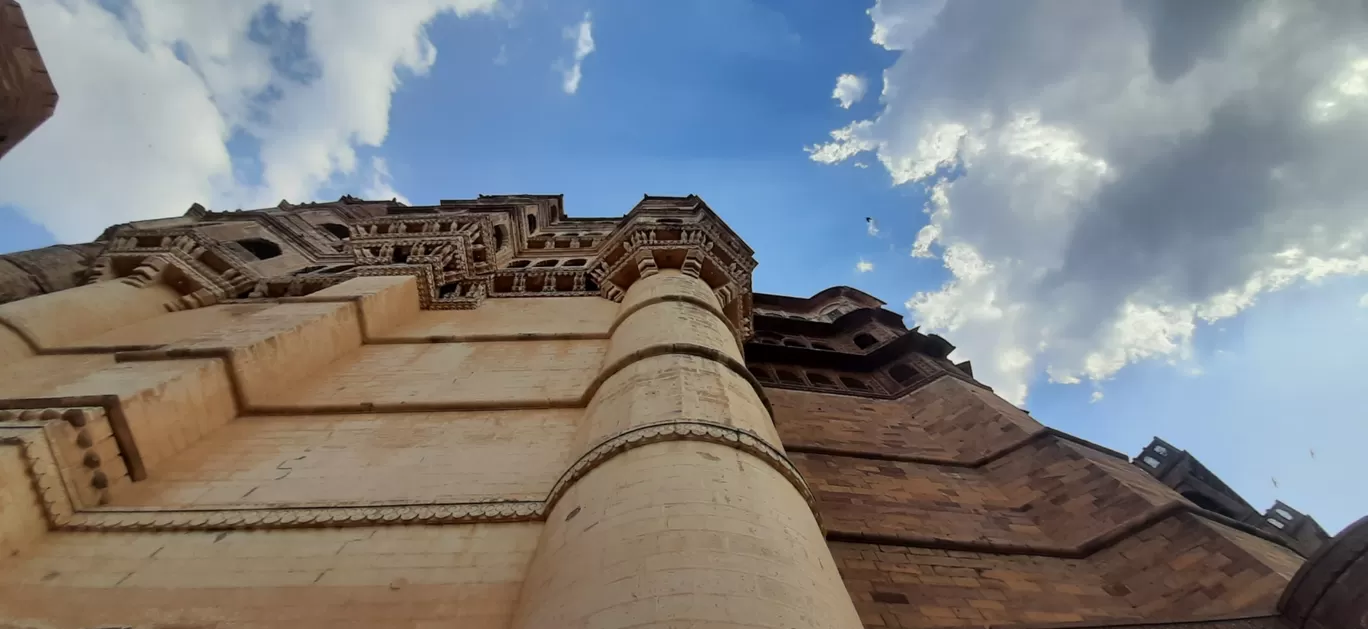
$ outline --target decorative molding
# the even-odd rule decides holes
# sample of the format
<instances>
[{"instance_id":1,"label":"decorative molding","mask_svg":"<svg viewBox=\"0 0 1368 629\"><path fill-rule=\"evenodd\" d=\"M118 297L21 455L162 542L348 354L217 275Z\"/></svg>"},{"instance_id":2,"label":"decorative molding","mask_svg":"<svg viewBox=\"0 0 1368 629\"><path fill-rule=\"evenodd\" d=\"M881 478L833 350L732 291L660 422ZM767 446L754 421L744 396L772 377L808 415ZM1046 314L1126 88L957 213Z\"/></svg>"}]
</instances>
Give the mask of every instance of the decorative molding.
<instances>
[{"instance_id":1,"label":"decorative molding","mask_svg":"<svg viewBox=\"0 0 1368 629\"><path fill-rule=\"evenodd\" d=\"M86 417L102 409L53 409L5 415L31 417L34 413L46 419L0 424L0 445L19 445L52 528L81 531L148 531L261 529L541 521L576 482L616 456L644 445L672 441L695 441L720 444L751 454L781 474L800 494L818 519L815 498L796 468L781 451L753 432L713 422L700 420L669 421L638 426L606 438L583 454L560 476L543 501L497 500L473 502L352 505L331 507L297 506L210 508L119 507L75 504L52 450L41 436L45 421L73 421L77 416Z\"/></svg>"},{"instance_id":2,"label":"decorative molding","mask_svg":"<svg viewBox=\"0 0 1368 629\"><path fill-rule=\"evenodd\" d=\"M548 513L575 482L616 455L648 444L669 441L699 441L725 445L752 455L761 460L781 474L802 496L820 525L821 521L815 498L801 475L784 453L753 432L713 422L698 420L679 420L641 425L605 439L581 456L559 479L548 496L544 512Z\"/></svg>"}]
</instances>

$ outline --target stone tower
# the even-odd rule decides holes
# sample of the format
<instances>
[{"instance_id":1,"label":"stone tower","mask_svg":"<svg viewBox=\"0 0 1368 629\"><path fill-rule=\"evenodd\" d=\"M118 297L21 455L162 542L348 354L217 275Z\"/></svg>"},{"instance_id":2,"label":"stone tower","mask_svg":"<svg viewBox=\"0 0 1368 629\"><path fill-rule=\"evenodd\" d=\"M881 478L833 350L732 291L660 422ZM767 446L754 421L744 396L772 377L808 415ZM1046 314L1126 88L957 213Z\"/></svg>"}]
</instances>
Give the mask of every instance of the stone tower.
<instances>
[{"instance_id":1,"label":"stone tower","mask_svg":"<svg viewBox=\"0 0 1368 629\"><path fill-rule=\"evenodd\" d=\"M752 292L753 253L699 197L646 197L621 218L567 218L559 196L516 195L415 206L351 198L244 212L210 212L197 205L181 217L114 226L90 247L90 262L62 270L85 283L0 304L0 627L382 627L543 628L736 627L763 628L1141 626L1327 628L1362 611L1362 531L1331 542L1309 563L1285 538L1193 503L1119 454L1043 426L975 380L968 362L953 364L947 340L911 330L872 296L839 286L805 299Z\"/></svg>"}]
</instances>

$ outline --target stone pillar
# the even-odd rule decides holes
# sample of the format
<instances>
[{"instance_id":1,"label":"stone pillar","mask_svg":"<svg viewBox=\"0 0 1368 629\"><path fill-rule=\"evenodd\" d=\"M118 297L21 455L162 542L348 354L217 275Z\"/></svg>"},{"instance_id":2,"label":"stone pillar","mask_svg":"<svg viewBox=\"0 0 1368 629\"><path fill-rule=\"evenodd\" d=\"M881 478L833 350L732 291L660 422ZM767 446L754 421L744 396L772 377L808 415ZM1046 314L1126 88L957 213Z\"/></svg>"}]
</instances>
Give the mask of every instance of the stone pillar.
<instances>
[{"instance_id":1,"label":"stone pillar","mask_svg":"<svg viewBox=\"0 0 1368 629\"><path fill-rule=\"evenodd\" d=\"M525 580L513 627L520 628L768 627L857 628L861 626L812 510L805 485L785 457L768 412L742 362L740 348L712 290L701 280L678 271L647 269L627 291L613 329L609 350L575 441L579 458L553 490L541 542Z\"/></svg>"}]
</instances>

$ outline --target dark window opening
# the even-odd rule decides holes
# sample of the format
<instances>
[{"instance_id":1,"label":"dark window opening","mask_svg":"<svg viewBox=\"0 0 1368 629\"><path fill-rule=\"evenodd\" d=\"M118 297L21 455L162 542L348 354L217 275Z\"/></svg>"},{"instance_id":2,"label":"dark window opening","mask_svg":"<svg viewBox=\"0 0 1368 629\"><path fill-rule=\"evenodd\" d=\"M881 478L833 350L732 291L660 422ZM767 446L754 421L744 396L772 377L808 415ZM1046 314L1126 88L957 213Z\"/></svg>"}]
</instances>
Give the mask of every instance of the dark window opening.
<instances>
[{"instance_id":1,"label":"dark window opening","mask_svg":"<svg viewBox=\"0 0 1368 629\"><path fill-rule=\"evenodd\" d=\"M657 223L668 224L682 224L683 220L675 218L661 218L657 219Z\"/></svg>"},{"instance_id":2,"label":"dark window opening","mask_svg":"<svg viewBox=\"0 0 1368 629\"><path fill-rule=\"evenodd\" d=\"M905 384L913 380L917 377L917 372L907 365L903 364L893 365L889 372L890 376L896 381L901 384Z\"/></svg>"},{"instance_id":3,"label":"dark window opening","mask_svg":"<svg viewBox=\"0 0 1368 629\"><path fill-rule=\"evenodd\" d=\"M557 266L558 260L552 259L550 260L543 260L536 263L533 267L552 267Z\"/></svg>"},{"instance_id":4,"label":"dark window opening","mask_svg":"<svg viewBox=\"0 0 1368 629\"><path fill-rule=\"evenodd\" d=\"M817 349L830 351L834 351L833 347L825 343L819 342L812 342L811 345L812 348Z\"/></svg>"},{"instance_id":5,"label":"dark window opening","mask_svg":"<svg viewBox=\"0 0 1368 629\"><path fill-rule=\"evenodd\" d=\"M774 382L773 378L767 371L753 367L751 370L756 379L762 382Z\"/></svg>"},{"instance_id":6,"label":"dark window opening","mask_svg":"<svg viewBox=\"0 0 1368 629\"><path fill-rule=\"evenodd\" d=\"M756 339L761 343L766 344L777 345L781 344L780 339L772 336L761 336Z\"/></svg>"},{"instance_id":7,"label":"dark window opening","mask_svg":"<svg viewBox=\"0 0 1368 629\"><path fill-rule=\"evenodd\" d=\"M451 282L443 285L439 287L439 297L447 297L454 294L459 296L460 288L460 284L457 282Z\"/></svg>"},{"instance_id":8,"label":"dark window opening","mask_svg":"<svg viewBox=\"0 0 1368 629\"><path fill-rule=\"evenodd\" d=\"M594 279L586 276L585 279L585 287L586 291L591 291L595 292L601 290Z\"/></svg>"},{"instance_id":9,"label":"dark window opening","mask_svg":"<svg viewBox=\"0 0 1368 629\"><path fill-rule=\"evenodd\" d=\"M807 344L800 339L792 338L785 338L783 341L783 345L793 347L799 347L806 348Z\"/></svg>"},{"instance_id":10,"label":"dark window opening","mask_svg":"<svg viewBox=\"0 0 1368 629\"><path fill-rule=\"evenodd\" d=\"M392 252L392 262L398 264L406 263L411 252L411 246L394 246Z\"/></svg>"},{"instance_id":11,"label":"dark window opening","mask_svg":"<svg viewBox=\"0 0 1368 629\"><path fill-rule=\"evenodd\" d=\"M248 238L236 241L236 242L259 260L264 260L280 256L282 252L280 246L271 241L259 238Z\"/></svg>"},{"instance_id":12,"label":"dark window opening","mask_svg":"<svg viewBox=\"0 0 1368 629\"><path fill-rule=\"evenodd\" d=\"M780 382L791 384L804 384L803 380L795 373L785 370L776 370L776 374Z\"/></svg>"},{"instance_id":13,"label":"dark window opening","mask_svg":"<svg viewBox=\"0 0 1368 629\"><path fill-rule=\"evenodd\" d=\"M496 251L503 249L506 239L506 229L501 225L496 225L494 229L495 247Z\"/></svg>"},{"instance_id":14,"label":"dark window opening","mask_svg":"<svg viewBox=\"0 0 1368 629\"><path fill-rule=\"evenodd\" d=\"M853 341L858 348L865 349L878 343L878 340L873 336L867 333L861 333L854 336Z\"/></svg>"},{"instance_id":15,"label":"dark window opening","mask_svg":"<svg viewBox=\"0 0 1368 629\"><path fill-rule=\"evenodd\" d=\"M535 214L528 214L526 217L527 226L529 235L533 233L537 230L537 219Z\"/></svg>"},{"instance_id":16,"label":"dark window opening","mask_svg":"<svg viewBox=\"0 0 1368 629\"><path fill-rule=\"evenodd\" d=\"M840 380L847 388L861 390L869 390L869 386L861 380L851 377L841 377Z\"/></svg>"},{"instance_id":17,"label":"dark window opening","mask_svg":"<svg viewBox=\"0 0 1368 629\"><path fill-rule=\"evenodd\" d=\"M577 267L584 266L587 260L583 259L572 259L565 262L562 266L573 267Z\"/></svg>"},{"instance_id":18,"label":"dark window opening","mask_svg":"<svg viewBox=\"0 0 1368 629\"><path fill-rule=\"evenodd\" d=\"M508 268L523 268L529 266L530 262L529 260L515 260L509 263Z\"/></svg>"},{"instance_id":19,"label":"dark window opening","mask_svg":"<svg viewBox=\"0 0 1368 629\"><path fill-rule=\"evenodd\" d=\"M807 378L812 385L822 387L834 387L835 383L829 378L821 374L813 373L808 373Z\"/></svg>"},{"instance_id":20,"label":"dark window opening","mask_svg":"<svg viewBox=\"0 0 1368 629\"><path fill-rule=\"evenodd\" d=\"M321 227L332 235L341 240L346 240L350 238L351 234L349 228L343 225L335 223L324 223Z\"/></svg>"}]
</instances>

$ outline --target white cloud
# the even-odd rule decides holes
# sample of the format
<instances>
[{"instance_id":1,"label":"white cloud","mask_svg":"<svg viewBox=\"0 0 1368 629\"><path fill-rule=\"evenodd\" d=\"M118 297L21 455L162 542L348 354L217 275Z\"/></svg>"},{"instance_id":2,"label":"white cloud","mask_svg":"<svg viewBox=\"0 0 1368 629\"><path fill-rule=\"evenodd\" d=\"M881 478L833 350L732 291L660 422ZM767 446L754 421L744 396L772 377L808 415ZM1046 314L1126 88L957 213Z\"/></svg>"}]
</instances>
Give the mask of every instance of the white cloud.
<instances>
[{"instance_id":1,"label":"white cloud","mask_svg":"<svg viewBox=\"0 0 1368 629\"><path fill-rule=\"evenodd\" d=\"M1091 394L1089 399L1089 403L1096 403L1104 399L1104 395L1102 391L1094 390Z\"/></svg>"},{"instance_id":2,"label":"white cloud","mask_svg":"<svg viewBox=\"0 0 1368 629\"><path fill-rule=\"evenodd\" d=\"M563 79L562 87L566 94L576 94L582 77L582 64L585 58L596 49L592 35L592 27L591 14L586 12L583 19L577 26L566 29L565 34L566 38L574 41L573 60L568 68L562 69Z\"/></svg>"},{"instance_id":3,"label":"white cloud","mask_svg":"<svg viewBox=\"0 0 1368 629\"><path fill-rule=\"evenodd\" d=\"M132 0L113 15L93 0L33 0L23 5L61 98L55 116L0 162L0 203L14 204L64 242L87 240L112 223L183 213L194 201L222 209L273 205L281 199L310 200L325 186L360 187L381 174L358 162L357 148L381 146L387 134L391 97L399 84L398 71L421 75L435 63L436 50L424 33L425 25L442 12L465 16L492 11L496 0L403 0L381 4L316 3L305 0L249 0L227 3L186 3L167 0ZM229 156L228 142L236 136L250 139L253 154ZM260 182L249 171L260 167Z\"/></svg>"},{"instance_id":4,"label":"white cloud","mask_svg":"<svg viewBox=\"0 0 1368 629\"><path fill-rule=\"evenodd\" d=\"M865 95L867 91L867 82L864 77L851 74L842 74L838 78L831 97L836 99L842 108L848 109L855 103L860 101Z\"/></svg>"},{"instance_id":5,"label":"white cloud","mask_svg":"<svg viewBox=\"0 0 1368 629\"><path fill-rule=\"evenodd\" d=\"M867 226L867 234L872 237L878 236L880 232L877 221L872 218L866 218Z\"/></svg>"},{"instance_id":6,"label":"white cloud","mask_svg":"<svg viewBox=\"0 0 1368 629\"><path fill-rule=\"evenodd\" d=\"M895 183L929 188L928 222L913 242L913 256L942 259L952 277L943 287L915 294L906 304L922 327L946 334L984 379L1019 405L1037 370L1062 383L1106 380L1130 363L1156 359L1186 364L1201 325L1234 316L1271 291L1332 277L1368 273L1368 188L1354 167L1368 134L1368 16L1346 4L1269 0L1254 2L993 4L879 0L871 11L873 42L902 54L884 73L883 111L832 131L830 141L806 148L814 162L837 163L871 152Z\"/></svg>"},{"instance_id":7,"label":"white cloud","mask_svg":"<svg viewBox=\"0 0 1368 629\"><path fill-rule=\"evenodd\" d=\"M403 195L394 189L392 177L389 170L388 163L381 157L372 157L370 167L371 177L361 192L361 198L370 199L392 199L406 204L410 201Z\"/></svg>"},{"instance_id":8,"label":"white cloud","mask_svg":"<svg viewBox=\"0 0 1368 629\"><path fill-rule=\"evenodd\" d=\"M873 271L874 267L873 263L862 259L863 260L858 261L856 267L857 272L863 273Z\"/></svg>"},{"instance_id":9,"label":"white cloud","mask_svg":"<svg viewBox=\"0 0 1368 629\"><path fill-rule=\"evenodd\" d=\"M1358 306L1362 308L1368 308L1368 294L1363 294L1358 301Z\"/></svg>"}]
</instances>

